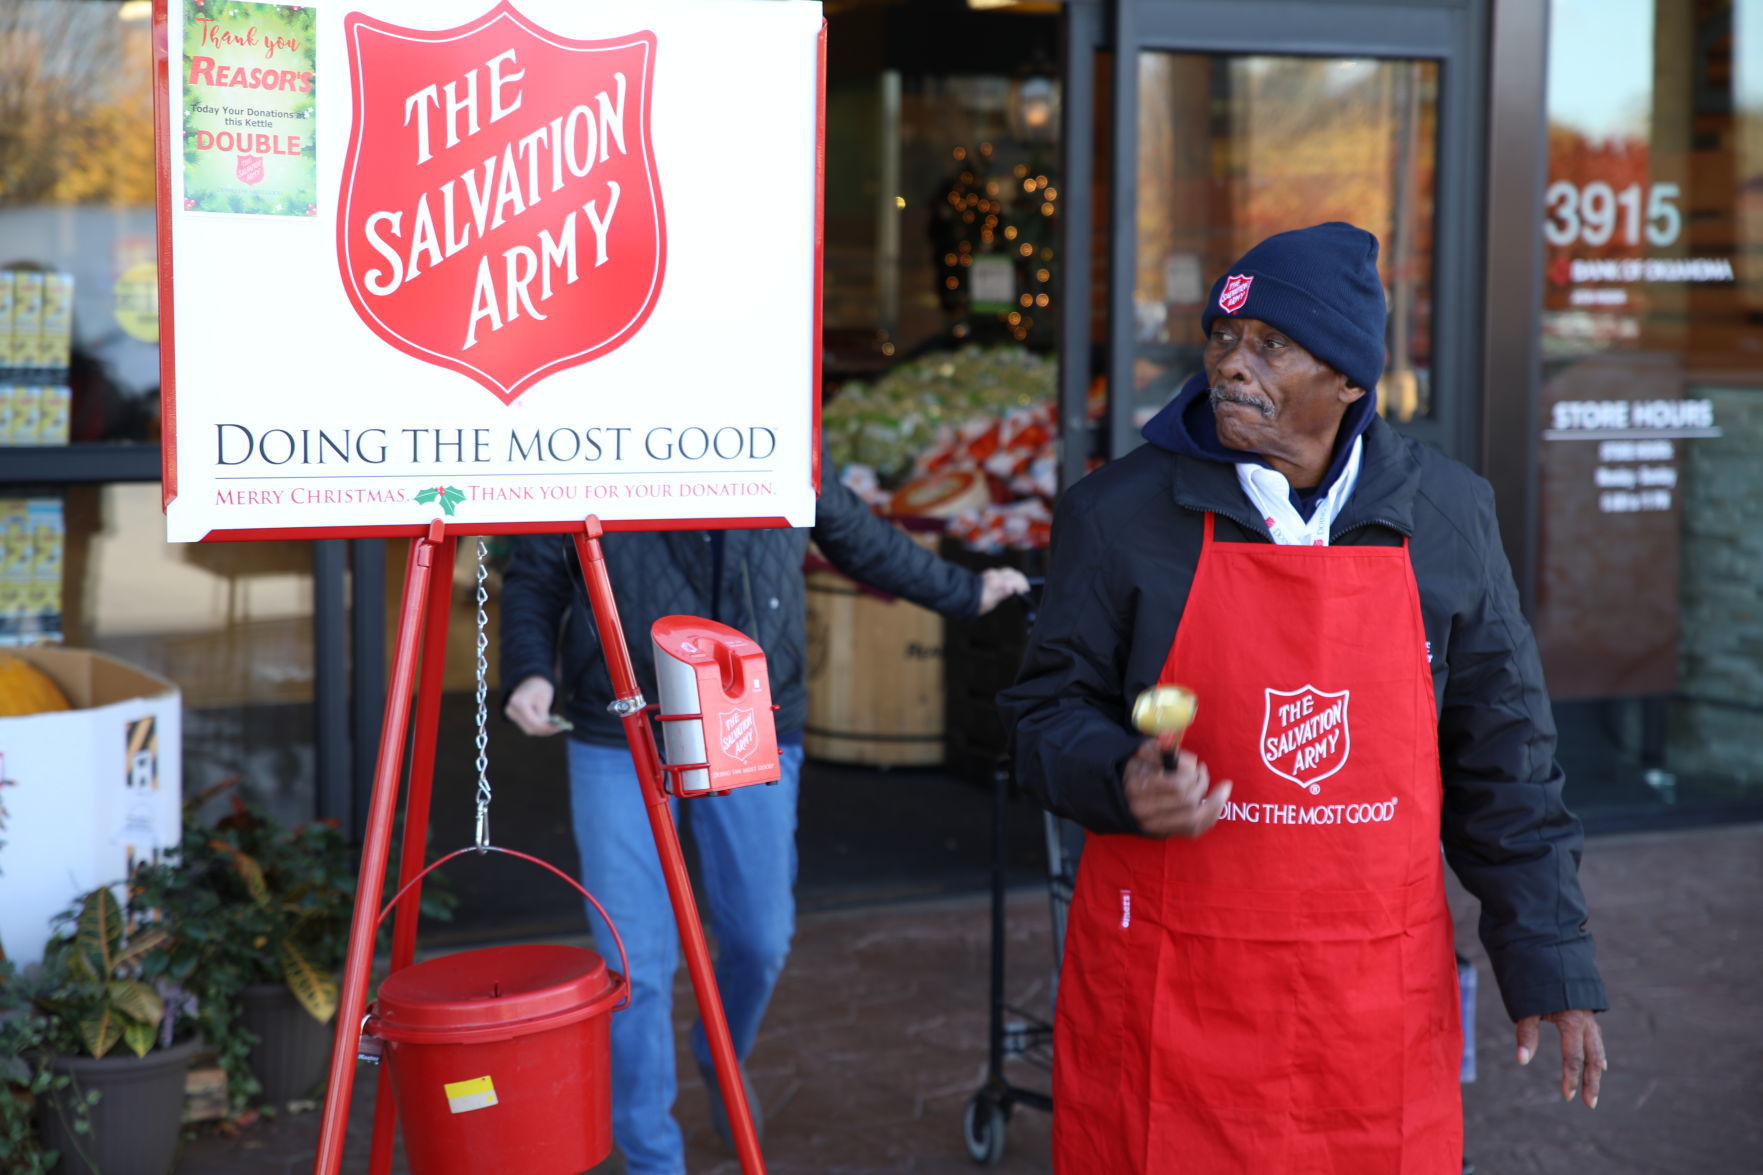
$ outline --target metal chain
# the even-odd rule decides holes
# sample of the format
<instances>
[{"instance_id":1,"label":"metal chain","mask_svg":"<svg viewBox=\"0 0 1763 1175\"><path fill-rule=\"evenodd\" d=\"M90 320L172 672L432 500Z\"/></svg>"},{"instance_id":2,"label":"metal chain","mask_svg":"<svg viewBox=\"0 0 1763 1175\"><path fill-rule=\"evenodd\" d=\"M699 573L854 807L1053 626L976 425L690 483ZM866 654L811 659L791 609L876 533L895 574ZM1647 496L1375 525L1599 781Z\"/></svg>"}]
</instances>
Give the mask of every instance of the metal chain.
<instances>
[{"instance_id":1,"label":"metal chain","mask_svg":"<svg viewBox=\"0 0 1763 1175\"><path fill-rule=\"evenodd\" d=\"M476 848L481 852L490 847L489 808L493 795L487 776L488 763L487 748L487 598L487 543L480 537L476 542L476 613L475 618L476 640L476 765L478 776L476 815Z\"/></svg>"}]
</instances>

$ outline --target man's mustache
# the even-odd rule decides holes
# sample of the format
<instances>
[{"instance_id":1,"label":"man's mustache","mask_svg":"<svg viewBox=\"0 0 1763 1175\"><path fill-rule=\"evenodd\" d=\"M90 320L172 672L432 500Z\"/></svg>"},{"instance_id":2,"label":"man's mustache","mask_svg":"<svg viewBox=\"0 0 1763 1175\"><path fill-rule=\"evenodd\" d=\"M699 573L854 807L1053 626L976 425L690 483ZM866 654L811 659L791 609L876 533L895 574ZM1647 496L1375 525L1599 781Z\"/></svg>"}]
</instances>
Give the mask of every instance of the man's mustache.
<instances>
[{"instance_id":1,"label":"man's mustache","mask_svg":"<svg viewBox=\"0 0 1763 1175\"><path fill-rule=\"evenodd\" d=\"M1274 406L1268 401L1228 387L1210 386L1208 392L1211 404L1215 407L1221 403L1227 402L1239 404L1255 409L1266 419L1272 419L1275 414Z\"/></svg>"}]
</instances>

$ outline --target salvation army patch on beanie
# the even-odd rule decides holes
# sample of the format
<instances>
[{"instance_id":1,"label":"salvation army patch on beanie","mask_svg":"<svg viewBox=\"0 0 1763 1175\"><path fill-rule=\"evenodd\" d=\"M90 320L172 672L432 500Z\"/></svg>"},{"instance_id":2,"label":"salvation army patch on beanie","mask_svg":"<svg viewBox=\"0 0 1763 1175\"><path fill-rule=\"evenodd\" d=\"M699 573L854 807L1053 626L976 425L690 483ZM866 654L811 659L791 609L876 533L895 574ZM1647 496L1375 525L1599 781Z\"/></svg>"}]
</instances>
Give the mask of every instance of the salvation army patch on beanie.
<instances>
[{"instance_id":1,"label":"salvation army patch on beanie","mask_svg":"<svg viewBox=\"0 0 1763 1175\"><path fill-rule=\"evenodd\" d=\"M1284 333L1310 353L1368 391L1374 390L1384 368L1387 307L1383 286L1377 270L1378 240L1372 233L1344 222L1330 222L1270 236L1246 252L1213 286L1201 320L1206 335L1216 317L1229 316L1260 320Z\"/></svg>"}]
</instances>

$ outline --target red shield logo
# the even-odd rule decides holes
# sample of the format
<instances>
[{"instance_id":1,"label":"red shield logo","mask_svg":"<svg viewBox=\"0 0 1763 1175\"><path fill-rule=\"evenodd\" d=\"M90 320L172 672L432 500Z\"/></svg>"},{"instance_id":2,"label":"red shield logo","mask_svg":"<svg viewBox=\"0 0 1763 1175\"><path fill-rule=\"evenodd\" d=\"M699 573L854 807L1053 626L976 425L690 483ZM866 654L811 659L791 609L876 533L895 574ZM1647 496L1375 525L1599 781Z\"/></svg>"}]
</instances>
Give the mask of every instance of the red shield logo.
<instances>
[{"instance_id":1,"label":"red shield logo","mask_svg":"<svg viewBox=\"0 0 1763 1175\"><path fill-rule=\"evenodd\" d=\"M254 155L238 155L236 163L236 176L240 181L249 186L254 186L265 178L265 165L262 157Z\"/></svg>"},{"instance_id":2,"label":"red shield logo","mask_svg":"<svg viewBox=\"0 0 1763 1175\"><path fill-rule=\"evenodd\" d=\"M1292 692L1265 688L1266 705L1261 740L1261 758L1270 771L1307 789L1312 794L1320 794L1319 782L1340 771L1350 756L1350 731L1348 721L1349 691L1327 692L1308 685Z\"/></svg>"},{"instance_id":3,"label":"red shield logo","mask_svg":"<svg viewBox=\"0 0 1763 1175\"><path fill-rule=\"evenodd\" d=\"M1235 315L1246 303L1254 279L1253 275L1235 274L1227 277L1219 296L1219 306L1226 314Z\"/></svg>"},{"instance_id":4,"label":"red shield logo","mask_svg":"<svg viewBox=\"0 0 1763 1175\"><path fill-rule=\"evenodd\" d=\"M735 708L723 712L720 717L721 721L720 745L723 752L734 759L744 762L752 756L758 745L758 732L754 712L751 708Z\"/></svg>"},{"instance_id":5,"label":"red shield logo","mask_svg":"<svg viewBox=\"0 0 1763 1175\"><path fill-rule=\"evenodd\" d=\"M411 30L351 12L344 20L354 91L353 125L338 204L338 258L345 290L364 322L387 343L413 357L466 374L508 403L549 374L607 354L637 334L657 302L665 267L665 223L649 124L657 37L647 30L600 42L563 38L531 22L505 0L484 16L457 29Z\"/></svg>"}]
</instances>

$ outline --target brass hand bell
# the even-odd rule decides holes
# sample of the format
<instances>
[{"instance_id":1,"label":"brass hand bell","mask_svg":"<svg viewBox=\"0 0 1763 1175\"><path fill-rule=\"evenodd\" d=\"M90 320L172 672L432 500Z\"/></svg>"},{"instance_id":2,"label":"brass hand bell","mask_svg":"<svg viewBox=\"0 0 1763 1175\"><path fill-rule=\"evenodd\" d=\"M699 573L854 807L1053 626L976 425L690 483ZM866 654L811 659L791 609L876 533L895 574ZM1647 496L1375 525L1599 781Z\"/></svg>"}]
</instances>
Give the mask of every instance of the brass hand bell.
<instances>
[{"instance_id":1,"label":"brass hand bell","mask_svg":"<svg viewBox=\"0 0 1763 1175\"><path fill-rule=\"evenodd\" d=\"M1131 716L1134 725L1140 732L1157 737L1161 751L1165 770L1173 770L1176 762L1176 749L1182 735L1194 719L1197 709L1197 697L1191 689L1177 685L1159 685L1142 691L1134 703Z\"/></svg>"}]
</instances>

